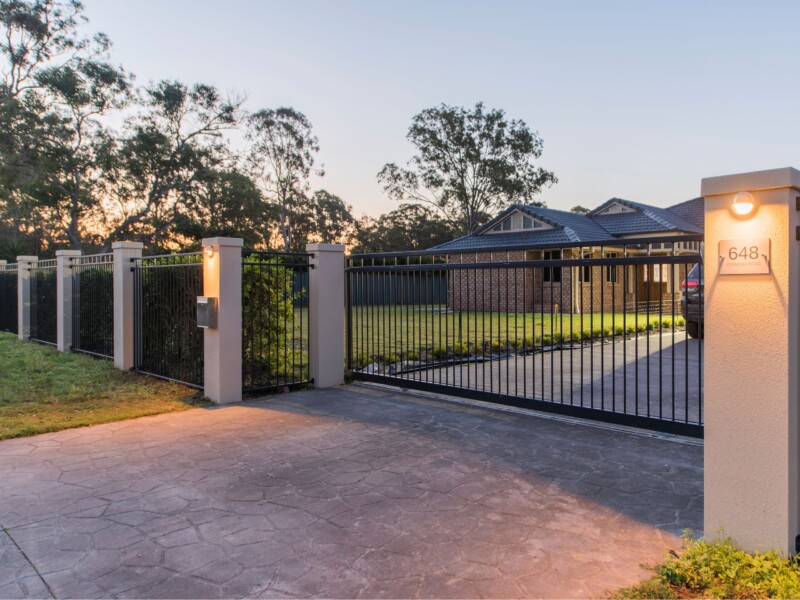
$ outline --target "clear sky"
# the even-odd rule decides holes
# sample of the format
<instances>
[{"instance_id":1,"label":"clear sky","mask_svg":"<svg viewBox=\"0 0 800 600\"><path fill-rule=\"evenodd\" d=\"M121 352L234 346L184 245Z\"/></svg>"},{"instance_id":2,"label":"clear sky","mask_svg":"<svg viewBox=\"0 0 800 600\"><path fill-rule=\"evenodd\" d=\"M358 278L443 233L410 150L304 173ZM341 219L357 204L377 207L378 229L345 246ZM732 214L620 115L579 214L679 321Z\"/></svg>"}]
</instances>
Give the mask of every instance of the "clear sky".
<instances>
[{"instance_id":1,"label":"clear sky","mask_svg":"<svg viewBox=\"0 0 800 600\"><path fill-rule=\"evenodd\" d=\"M218 0L84 0L91 29L108 33L115 45L113 58L137 75L139 83L166 78L215 84L223 90L247 93L247 108L293 106L310 117L320 141L325 178L311 183L338 195L354 206L356 213L380 214L397 206L383 194L375 176L385 162L406 163L413 151L404 138L413 114L440 103L469 106L478 101L523 120L545 140L541 165L555 172L560 181L540 196L551 208L568 209L577 204L592 207L614 196L665 206L698 196L701 177L800 164L800 1L626 2L399 0L392 1Z\"/></svg>"}]
</instances>

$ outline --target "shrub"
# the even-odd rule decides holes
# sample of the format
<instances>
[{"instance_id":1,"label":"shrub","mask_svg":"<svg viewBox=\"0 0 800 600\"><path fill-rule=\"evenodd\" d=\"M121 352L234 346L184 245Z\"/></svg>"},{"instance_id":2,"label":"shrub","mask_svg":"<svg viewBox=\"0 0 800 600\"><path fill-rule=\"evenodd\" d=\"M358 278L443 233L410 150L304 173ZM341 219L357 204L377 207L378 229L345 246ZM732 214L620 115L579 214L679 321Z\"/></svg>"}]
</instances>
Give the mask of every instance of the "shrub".
<instances>
[{"instance_id":1,"label":"shrub","mask_svg":"<svg viewBox=\"0 0 800 600\"><path fill-rule=\"evenodd\" d=\"M661 321L661 327L664 329L668 329L672 327L672 321L669 319L665 319Z\"/></svg>"},{"instance_id":2,"label":"shrub","mask_svg":"<svg viewBox=\"0 0 800 600\"><path fill-rule=\"evenodd\" d=\"M431 353L434 359L439 360L445 360L448 356L448 351L446 347L437 346L432 349Z\"/></svg>"},{"instance_id":3,"label":"shrub","mask_svg":"<svg viewBox=\"0 0 800 600\"><path fill-rule=\"evenodd\" d=\"M661 597L693 597L698 596L720 598L800 598L800 563L795 559L785 559L773 551L749 554L743 551L729 538L713 542L698 540L687 532L684 536L684 548L682 554L670 553L663 564L655 569L656 576L647 582L618 592L617 597L626 598Z\"/></svg>"},{"instance_id":4,"label":"shrub","mask_svg":"<svg viewBox=\"0 0 800 600\"><path fill-rule=\"evenodd\" d=\"M676 326L682 327L685 326L686 323L683 317L677 317L675 322Z\"/></svg>"},{"instance_id":5,"label":"shrub","mask_svg":"<svg viewBox=\"0 0 800 600\"><path fill-rule=\"evenodd\" d=\"M625 332L624 328L621 326L617 326L614 330L615 335L622 336Z\"/></svg>"}]
</instances>

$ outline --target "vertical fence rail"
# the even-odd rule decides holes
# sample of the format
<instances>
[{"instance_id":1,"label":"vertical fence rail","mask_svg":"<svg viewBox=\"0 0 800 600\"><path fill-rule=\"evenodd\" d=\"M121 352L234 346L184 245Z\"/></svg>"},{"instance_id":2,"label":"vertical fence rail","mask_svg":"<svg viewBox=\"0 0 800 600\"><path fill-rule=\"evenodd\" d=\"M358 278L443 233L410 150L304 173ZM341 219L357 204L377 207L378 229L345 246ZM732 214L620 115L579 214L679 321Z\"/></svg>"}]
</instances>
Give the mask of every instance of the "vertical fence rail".
<instances>
[{"instance_id":1,"label":"vertical fence rail","mask_svg":"<svg viewBox=\"0 0 800 600\"><path fill-rule=\"evenodd\" d=\"M699 437L703 434L702 341L683 317L686 275L703 259L696 251L685 251L685 241L695 241L695 235L660 241L656 252L647 241L588 247L565 246L547 250L519 248L471 252L352 255L347 259L348 308L347 363L354 379L449 393L482 400ZM702 315L702 294L694 298ZM447 295L439 291L441 281L446 282Z\"/></svg>"},{"instance_id":2,"label":"vertical fence rail","mask_svg":"<svg viewBox=\"0 0 800 600\"><path fill-rule=\"evenodd\" d=\"M203 257L199 252L146 257L133 259L134 287L134 369L149 375L186 384L202 389L204 376L203 362L204 350L203 330L197 327L196 312L196 297L203 295Z\"/></svg>"},{"instance_id":3,"label":"vertical fence rail","mask_svg":"<svg viewBox=\"0 0 800 600\"><path fill-rule=\"evenodd\" d=\"M10 332L16 334L18 333L18 276L16 263L3 266L0 266L0 331Z\"/></svg>"},{"instance_id":4,"label":"vertical fence rail","mask_svg":"<svg viewBox=\"0 0 800 600\"><path fill-rule=\"evenodd\" d=\"M113 254L102 254L76 257L72 261L71 267L72 289L72 339L71 350L100 357L113 359L114 347L113 262Z\"/></svg>"},{"instance_id":5,"label":"vertical fence rail","mask_svg":"<svg viewBox=\"0 0 800 600\"><path fill-rule=\"evenodd\" d=\"M242 351L243 391L248 393L267 392L310 383L309 364L309 330L308 313L310 253L249 252L244 251L242 261Z\"/></svg>"},{"instance_id":6,"label":"vertical fence rail","mask_svg":"<svg viewBox=\"0 0 800 600\"><path fill-rule=\"evenodd\" d=\"M31 301L30 314L30 339L44 344L56 345L57 341L57 260L41 260L30 264L30 297Z\"/></svg>"}]
</instances>

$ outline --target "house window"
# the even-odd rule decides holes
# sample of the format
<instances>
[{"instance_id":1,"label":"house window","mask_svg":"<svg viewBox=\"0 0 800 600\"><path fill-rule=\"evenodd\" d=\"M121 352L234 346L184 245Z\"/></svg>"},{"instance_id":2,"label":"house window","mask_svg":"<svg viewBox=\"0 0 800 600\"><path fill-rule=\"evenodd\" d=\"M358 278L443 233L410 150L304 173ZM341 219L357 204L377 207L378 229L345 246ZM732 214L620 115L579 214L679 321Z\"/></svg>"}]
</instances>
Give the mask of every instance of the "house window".
<instances>
[{"instance_id":1,"label":"house window","mask_svg":"<svg viewBox=\"0 0 800 600\"><path fill-rule=\"evenodd\" d=\"M582 283L591 283L592 275L591 277L592 269L591 265L586 265L579 268L579 278ZM582 259L587 259L591 258L591 251L582 251Z\"/></svg>"},{"instance_id":2,"label":"house window","mask_svg":"<svg viewBox=\"0 0 800 600\"><path fill-rule=\"evenodd\" d=\"M543 268L543 281L553 283L561 283L561 267ZM561 260L561 250L553 250L551 251L543 251L542 256L543 260Z\"/></svg>"},{"instance_id":3,"label":"house window","mask_svg":"<svg viewBox=\"0 0 800 600\"><path fill-rule=\"evenodd\" d=\"M545 230L554 228L542 221L531 216L523 214L517 211L508 216L502 221L491 228L487 233L504 233L516 231Z\"/></svg>"},{"instance_id":4,"label":"house window","mask_svg":"<svg viewBox=\"0 0 800 600\"><path fill-rule=\"evenodd\" d=\"M617 266L608 265L606 268L606 282L613 283L617 282ZM605 254L607 258L616 258L620 255L616 252L609 252Z\"/></svg>"}]
</instances>

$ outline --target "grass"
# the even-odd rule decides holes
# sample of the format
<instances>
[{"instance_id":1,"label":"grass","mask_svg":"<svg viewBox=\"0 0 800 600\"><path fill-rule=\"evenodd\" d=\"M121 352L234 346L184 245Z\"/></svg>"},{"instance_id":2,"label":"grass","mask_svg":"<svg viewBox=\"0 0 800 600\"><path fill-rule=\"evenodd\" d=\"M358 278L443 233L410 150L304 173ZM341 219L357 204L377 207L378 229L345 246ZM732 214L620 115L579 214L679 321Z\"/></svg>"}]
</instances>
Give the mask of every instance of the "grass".
<instances>
[{"instance_id":1,"label":"grass","mask_svg":"<svg viewBox=\"0 0 800 600\"><path fill-rule=\"evenodd\" d=\"M620 599L668 598L800 598L800 563L795 559L784 559L774 551L762 553L745 553L729 537L713 542L698 540L687 533L684 537L684 547L681 554L670 553L664 563L655 568L655 576L637 585L620 590L611 596Z\"/></svg>"},{"instance_id":2,"label":"grass","mask_svg":"<svg viewBox=\"0 0 800 600\"><path fill-rule=\"evenodd\" d=\"M571 340L585 340L650 331L657 329L671 330L686 324L681 316L669 313L637 314L608 313L562 314L519 312L478 312L474 311L448 312L442 307L434 307L430 310L420 310L412 306L354 306L352 317L353 351L358 363L371 360L374 356L411 357L421 354L459 354L537 346Z\"/></svg>"},{"instance_id":3,"label":"grass","mask_svg":"<svg viewBox=\"0 0 800 600\"><path fill-rule=\"evenodd\" d=\"M183 410L209 404L198 396L195 390L181 385L149 378L135 373L117 371L111 362L78 354L60 353L53 348L19 340L12 334L0 333L0 439L5 439Z\"/></svg>"}]
</instances>

